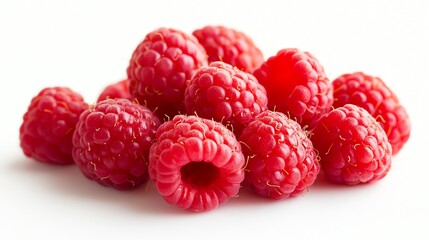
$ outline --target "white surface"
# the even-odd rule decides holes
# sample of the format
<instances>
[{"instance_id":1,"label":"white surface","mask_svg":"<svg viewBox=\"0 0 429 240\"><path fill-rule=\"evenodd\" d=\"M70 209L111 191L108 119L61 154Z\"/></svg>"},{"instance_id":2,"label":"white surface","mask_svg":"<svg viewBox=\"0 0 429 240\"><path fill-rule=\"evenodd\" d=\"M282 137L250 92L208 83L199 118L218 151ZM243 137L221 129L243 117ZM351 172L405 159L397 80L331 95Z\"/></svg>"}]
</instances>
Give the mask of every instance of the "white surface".
<instances>
[{"instance_id":1,"label":"white surface","mask_svg":"<svg viewBox=\"0 0 429 240\"><path fill-rule=\"evenodd\" d=\"M202 239L244 239L248 237L263 239L397 239L428 239L427 225L429 216L428 177L429 161L427 153L428 136L429 46L429 6L427 1L299 1L259 2L237 1L167 1L114 1L8 1L0 0L0 71L1 93L0 202L0 239ZM297 47L313 53L324 66L331 80L343 73L360 70L382 77L397 94L408 110L412 121L412 136L402 152L394 158L392 170L384 180L372 185L343 188L320 181L301 197L280 201L269 201L244 192L212 212L198 214L190 213L166 204L151 186L128 192L121 192L102 187L85 179L75 166L57 167L39 163L26 158L19 147L18 135L22 117L32 97L44 87L58 85L68 86L82 94L88 102L93 102L103 87L122 78L133 50L149 31L162 26L173 27L188 32L208 24L225 25L241 30L250 35L268 58L284 47Z\"/></svg>"}]
</instances>

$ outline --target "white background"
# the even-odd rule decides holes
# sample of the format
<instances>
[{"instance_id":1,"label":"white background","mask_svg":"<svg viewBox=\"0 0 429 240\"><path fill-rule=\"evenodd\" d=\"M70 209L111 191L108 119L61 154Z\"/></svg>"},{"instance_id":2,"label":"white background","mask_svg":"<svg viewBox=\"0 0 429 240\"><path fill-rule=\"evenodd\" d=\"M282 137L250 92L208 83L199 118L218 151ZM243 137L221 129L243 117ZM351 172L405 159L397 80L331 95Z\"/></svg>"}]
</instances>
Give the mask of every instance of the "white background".
<instances>
[{"instance_id":1,"label":"white background","mask_svg":"<svg viewBox=\"0 0 429 240\"><path fill-rule=\"evenodd\" d=\"M428 239L429 202L428 179L429 173L428 144L429 38L429 1L277 1L86 1L0 1L0 72L1 94L0 155L0 239L157 239L244 239L248 237L263 239L403 239ZM148 32L163 26L177 28L189 33L208 24L229 26L247 33L263 51L266 58L287 47L296 47L313 53L324 66L329 77L333 79L343 73L361 70L382 77L396 93L409 112L412 123L412 136L400 154L394 157L392 168L387 177L376 184L352 187L343 187L319 181L300 197L279 201L269 201L245 192L211 212L197 214L188 212L166 204L150 184L134 191L120 192L86 180L75 166L59 167L39 163L25 157L19 147L19 128L24 113L32 97L46 86L68 86L83 95L88 103L92 103L105 85L122 79L133 50Z\"/></svg>"}]
</instances>

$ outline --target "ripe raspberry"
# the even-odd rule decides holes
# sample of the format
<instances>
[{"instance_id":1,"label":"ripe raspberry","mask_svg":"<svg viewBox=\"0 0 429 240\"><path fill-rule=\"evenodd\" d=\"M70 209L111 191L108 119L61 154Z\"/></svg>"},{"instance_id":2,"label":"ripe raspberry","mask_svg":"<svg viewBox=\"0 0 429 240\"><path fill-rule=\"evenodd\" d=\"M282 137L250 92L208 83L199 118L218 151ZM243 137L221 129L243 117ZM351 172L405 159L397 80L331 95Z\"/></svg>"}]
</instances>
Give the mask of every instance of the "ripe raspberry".
<instances>
[{"instance_id":1,"label":"ripe raspberry","mask_svg":"<svg viewBox=\"0 0 429 240\"><path fill-rule=\"evenodd\" d=\"M394 154L398 153L403 146L408 140L410 136L411 126L409 117L404 107L400 104L398 99L394 92L384 83L382 79L360 72L355 72L357 73L344 74L333 81L334 93L334 107L340 107L346 104L354 104L363 108L369 112L380 124L385 131L392 146L392 153Z\"/></svg>"},{"instance_id":2,"label":"ripe raspberry","mask_svg":"<svg viewBox=\"0 0 429 240\"><path fill-rule=\"evenodd\" d=\"M186 83L192 76L197 68L207 64L207 57L204 49L195 38L175 29L161 28L149 33L141 43L137 47L133 54L127 71L130 82L130 89L131 95L137 99L139 103L146 106L153 111L160 117L165 117L165 115L172 117L180 112L184 112L184 107L183 102Z\"/></svg>"},{"instance_id":3,"label":"ripe raspberry","mask_svg":"<svg viewBox=\"0 0 429 240\"><path fill-rule=\"evenodd\" d=\"M267 91L269 109L285 113L304 127L306 126L310 129L314 128L319 118L330 110L333 102L332 86L326 75L322 66L310 53L291 48L279 50L276 56L270 57L259 69L255 70L254 75Z\"/></svg>"},{"instance_id":4,"label":"ripe raspberry","mask_svg":"<svg viewBox=\"0 0 429 240\"><path fill-rule=\"evenodd\" d=\"M389 172L391 165L392 149L390 144L384 131L376 120L363 108L351 104L347 104L334 110L322 117L313 133L312 140L315 148L318 150L321 160L320 162L328 180L337 183L352 185L364 183L371 183L381 179Z\"/></svg>"},{"instance_id":5,"label":"ripe raspberry","mask_svg":"<svg viewBox=\"0 0 429 240\"><path fill-rule=\"evenodd\" d=\"M129 90L129 79L125 79L118 82L106 86L99 96L97 100L97 102L99 102L106 99L110 99L123 98L131 100L133 99Z\"/></svg>"},{"instance_id":6,"label":"ripe raspberry","mask_svg":"<svg viewBox=\"0 0 429 240\"><path fill-rule=\"evenodd\" d=\"M65 87L50 87L42 90L32 99L27 111L23 117L23 122L20 128L20 145L25 155L38 161L47 163L58 164L69 164L73 163L72 152L72 135L75 129L79 116L87 107L81 95Z\"/></svg>"},{"instance_id":7,"label":"ripe raspberry","mask_svg":"<svg viewBox=\"0 0 429 240\"><path fill-rule=\"evenodd\" d=\"M265 89L258 82L253 75L242 71L226 63L220 62L213 62L208 66L199 68L194 76L190 81L185 92L185 104L188 115L196 113L200 117L212 119L223 123L227 126L232 125L234 131L238 134L245 125L261 112L267 109L267 98Z\"/></svg>"},{"instance_id":8,"label":"ripe raspberry","mask_svg":"<svg viewBox=\"0 0 429 240\"><path fill-rule=\"evenodd\" d=\"M243 146L243 153L247 157L248 162L245 182L259 195L273 199L282 199L301 195L309 186L313 184L320 170L320 165L316 159L316 155L311 141L298 123L288 118L284 114L279 112L265 111L260 114L244 129L242 134L239 139Z\"/></svg>"},{"instance_id":9,"label":"ripe raspberry","mask_svg":"<svg viewBox=\"0 0 429 240\"><path fill-rule=\"evenodd\" d=\"M120 190L130 189L138 186L147 179L147 164L150 146L155 137L155 132L160 123L150 110L127 99L107 99L96 104L82 113L77 124L76 130L73 136L73 156L74 160L80 169L87 178L95 181L102 185L113 187Z\"/></svg>"},{"instance_id":10,"label":"ripe raspberry","mask_svg":"<svg viewBox=\"0 0 429 240\"><path fill-rule=\"evenodd\" d=\"M193 34L204 47L208 55L209 62L222 61L232 65L243 71L251 73L264 62L263 54L256 46L252 40L252 39L242 32L222 26L207 26L203 28L195 30Z\"/></svg>"},{"instance_id":11,"label":"ripe raspberry","mask_svg":"<svg viewBox=\"0 0 429 240\"><path fill-rule=\"evenodd\" d=\"M177 115L170 121L163 123L157 131L157 142L151 147L149 169L149 174L159 192L168 203L184 209L195 211L207 211L215 208L237 194L244 177L244 157L241 151L241 147L233 133L221 124L214 121L192 116Z\"/></svg>"}]
</instances>

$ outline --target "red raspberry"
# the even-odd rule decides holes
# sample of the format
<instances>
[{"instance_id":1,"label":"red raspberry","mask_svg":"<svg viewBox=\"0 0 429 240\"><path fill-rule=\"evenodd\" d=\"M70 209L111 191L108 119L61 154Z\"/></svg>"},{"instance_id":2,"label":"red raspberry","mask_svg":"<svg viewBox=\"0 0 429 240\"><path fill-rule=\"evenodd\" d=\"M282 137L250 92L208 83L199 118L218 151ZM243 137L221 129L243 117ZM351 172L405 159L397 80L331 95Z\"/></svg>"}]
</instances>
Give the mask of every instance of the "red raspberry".
<instances>
[{"instance_id":1,"label":"red raspberry","mask_svg":"<svg viewBox=\"0 0 429 240\"><path fill-rule=\"evenodd\" d=\"M207 52L209 62L222 61L232 65L243 71L251 73L264 62L263 54L256 46L252 40L252 39L242 32L222 26L207 26L203 28L195 30L193 34L204 47Z\"/></svg>"},{"instance_id":2,"label":"red raspberry","mask_svg":"<svg viewBox=\"0 0 429 240\"><path fill-rule=\"evenodd\" d=\"M371 183L379 180L387 174L391 166L392 149L385 132L377 121L363 108L351 104L347 104L334 110L333 110L322 118L313 132L312 140L315 148L318 150L321 161L322 168L328 180L338 183L353 185L364 183Z\"/></svg>"},{"instance_id":3,"label":"red raspberry","mask_svg":"<svg viewBox=\"0 0 429 240\"><path fill-rule=\"evenodd\" d=\"M192 76L197 68L207 64L207 57L204 48L198 43L197 39L178 30L166 28L160 28L146 35L144 41L139 44L134 52L127 71L130 82L130 89L131 95L137 99L139 103L146 106L161 117L167 116L172 117L180 112L184 112L184 107L183 102L186 83Z\"/></svg>"},{"instance_id":4,"label":"red raspberry","mask_svg":"<svg viewBox=\"0 0 429 240\"><path fill-rule=\"evenodd\" d=\"M334 93L334 107L340 107L346 104L353 104L361 107L368 111L380 124L385 131L392 146L392 153L394 154L398 153L403 146L408 140L410 136L411 126L409 117L404 107L400 104L398 99L394 92L384 83L382 79L360 72L355 72L357 73L344 74L333 81Z\"/></svg>"},{"instance_id":5,"label":"red raspberry","mask_svg":"<svg viewBox=\"0 0 429 240\"><path fill-rule=\"evenodd\" d=\"M265 111L257 116L244 130L239 139L243 146L243 153L247 157L248 162L245 182L259 195L273 199L282 199L301 195L309 186L313 184L320 170L320 165L316 159L316 155L311 141L298 123L288 118L284 114L279 112Z\"/></svg>"},{"instance_id":6,"label":"red raspberry","mask_svg":"<svg viewBox=\"0 0 429 240\"><path fill-rule=\"evenodd\" d=\"M72 152L72 136L76 126L79 116L87 107L81 95L65 87L50 87L42 90L32 99L27 111L23 117L23 122L20 128L20 145L25 155L41 162L57 164L69 164L73 163Z\"/></svg>"},{"instance_id":7,"label":"red raspberry","mask_svg":"<svg viewBox=\"0 0 429 240\"><path fill-rule=\"evenodd\" d=\"M214 121L192 116L177 115L170 121L163 123L157 131L157 142L152 146L150 154L149 173L158 191L169 204L176 205L181 208L196 211L206 211L214 209L232 197L236 196L244 177L244 157L241 151L241 147L233 133L221 124Z\"/></svg>"},{"instance_id":8,"label":"red raspberry","mask_svg":"<svg viewBox=\"0 0 429 240\"><path fill-rule=\"evenodd\" d=\"M212 119L223 123L227 126L232 125L233 130L238 134L245 125L261 112L267 109L267 98L265 89L258 82L253 75L242 71L226 63L220 62L212 62L209 66L201 67L190 81L185 92L185 104L188 115L196 113L200 117Z\"/></svg>"},{"instance_id":9,"label":"red raspberry","mask_svg":"<svg viewBox=\"0 0 429 240\"><path fill-rule=\"evenodd\" d=\"M268 102L269 109L285 113L290 117L300 123L302 127L314 128L319 118L330 110L333 102L332 86L326 75L322 66L310 53L301 51L297 49L288 48L280 50L275 56L271 57L259 68L255 70L254 75L267 90Z\"/></svg>"},{"instance_id":10,"label":"red raspberry","mask_svg":"<svg viewBox=\"0 0 429 240\"><path fill-rule=\"evenodd\" d=\"M110 99L123 98L131 100L133 99L129 90L129 79L125 79L118 82L106 86L99 96L97 100L97 102L99 102L106 99Z\"/></svg>"},{"instance_id":11,"label":"red raspberry","mask_svg":"<svg viewBox=\"0 0 429 240\"><path fill-rule=\"evenodd\" d=\"M75 162L86 177L91 180L94 180L102 185L113 187L120 190L130 189L138 186L147 179L147 164L150 146L155 138L155 132L160 122L150 110L127 99L107 99L96 104L82 113L77 124L76 130L73 136L73 157Z\"/></svg>"}]
</instances>

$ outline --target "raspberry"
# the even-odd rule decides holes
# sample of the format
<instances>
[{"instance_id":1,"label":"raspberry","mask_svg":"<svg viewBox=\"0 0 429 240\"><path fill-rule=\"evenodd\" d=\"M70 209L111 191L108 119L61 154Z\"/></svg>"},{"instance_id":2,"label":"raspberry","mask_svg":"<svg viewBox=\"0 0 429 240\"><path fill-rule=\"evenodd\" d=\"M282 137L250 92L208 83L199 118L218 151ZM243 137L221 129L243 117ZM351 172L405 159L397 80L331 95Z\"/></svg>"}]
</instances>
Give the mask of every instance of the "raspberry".
<instances>
[{"instance_id":1,"label":"raspberry","mask_svg":"<svg viewBox=\"0 0 429 240\"><path fill-rule=\"evenodd\" d=\"M133 54L127 71L130 82L130 89L131 95L137 99L139 103L146 106L153 111L160 117L168 116L172 117L180 112L184 112L184 107L183 102L186 83L192 76L197 68L207 64L207 57L204 49L192 35L190 36L178 30L165 28L160 28L147 34L144 40L138 45Z\"/></svg>"},{"instance_id":2,"label":"raspberry","mask_svg":"<svg viewBox=\"0 0 429 240\"><path fill-rule=\"evenodd\" d=\"M328 180L337 183L352 185L375 182L383 178L387 174L391 167L392 149L385 132L377 121L363 108L351 104L347 104L342 107L337 108L321 118L319 123L313 132L312 140L315 148L318 150L323 171Z\"/></svg>"},{"instance_id":3,"label":"raspberry","mask_svg":"<svg viewBox=\"0 0 429 240\"><path fill-rule=\"evenodd\" d=\"M118 82L109 85L105 87L99 96L97 100L97 102L99 102L106 99L110 99L123 98L127 99L132 100L132 97L129 90L129 79L125 79Z\"/></svg>"},{"instance_id":4,"label":"raspberry","mask_svg":"<svg viewBox=\"0 0 429 240\"><path fill-rule=\"evenodd\" d=\"M310 129L314 128L319 118L330 110L333 102L332 86L326 75L322 66L310 53L291 48L279 50L278 54L271 57L254 72L255 76L266 89L268 98L268 109L278 111L285 113L290 117L300 123L302 127L306 127Z\"/></svg>"},{"instance_id":5,"label":"raspberry","mask_svg":"<svg viewBox=\"0 0 429 240\"><path fill-rule=\"evenodd\" d=\"M258 82L253 75L242 71L226 63L220 62L212 62L209 66L201 67L190 81L185 91L185 105L188 114L196 114L201 117L215 120L223 123L227 126L231 126L238 135L244 125L250 122L254 117L267 108L267 98L265 89Z\"/></svg>"},{"instance_id":6,"label":"raspberry","mask_svg":"<svg viewBox=\"0 0 429 240\"><path fill-rule=\"evenodd\" d=\"M69 164L73 163L72 152L72 136L76 126L79 116L87 107L81 95L65 87L50 87L42 90L32 99L27 111L23 117L23 122L20 128L20 145L25 155L38 161L46 163L59 164Z\"/></svg>"},{"instance_id":7,"label":"raspberry","mask_svg":"<svg viewBox=\"0 0 429 240\"><path fill-rule=\"evenodd\" d=\"M394 92L385 84L382 79L360 72L356 72L354 73L342 75L333 81L334 93L334 107L340 107L346 104L353 104L361 107L368 111L380 124L385 131L392 146L392 153L394 154L398 153L410 137L411 126L409 117L404 107L400 104L398 99Z\"/></svg>"},{"instance_id":8,"label":"raspberry","mask_svg":"<svg viewBox=\"0 0 429 240\"><path fill-rule=\"evenodd\" d=\"M158 191L169 204L176 205L181 208L196 211L206 211L214 209L238 193L240 185L244 178L244 157L241 151L241 147L233 133L221 124L214 121L192 116L177 115L170 121L163 123L157 131L157 140L151 148L149 167L149 174Z\"/></svg>"},{"instance_id":9,"label":"raspberry","mask_svg":"<svg viewBox=\"0 0 429 240\"><path fill-rule=\"evenodd\" d=\"M298 123L286 117L286 115L279 112L265 111L260 114L244 129L242 134L239 139L243 146L243 152L248 160L245 182L249 185L254 192L261 196L273 199L282 199L301 195L309 186L313 184L320 170L319 162L316 159L316 155L311 141Z\"/></svg>"},{"instance_id":10,"label":"raspberry","mask_svg":"<svg viewBox=\"0 0 429 240\"><path fill-rule=\"evenodd\" d=\"M104 186L110 186L120 190L130 189L138 186L147 179L147 164L150 146L155 137L156 130L160 122L151 111L146 108L127 99L108 99L99 102L82 113L77 124L76 130L73 136L73 158L79 168L88 179L93 180Z\"/></svg>"},{"instance_id":11,"label":"raspberry","mask_svg":"<svg viewBox=\"0 0 429 240\"><path fill-rule=\"evenodd\" d=\"M242 32L222 26L207 26L203 28L195 30L193 34L204 47L208 55L209 62L222 61L232 65L243 71L251 73L264 62L263 55L261 51L257 48L252 39Z\"/></svg>"}]
</instances>

